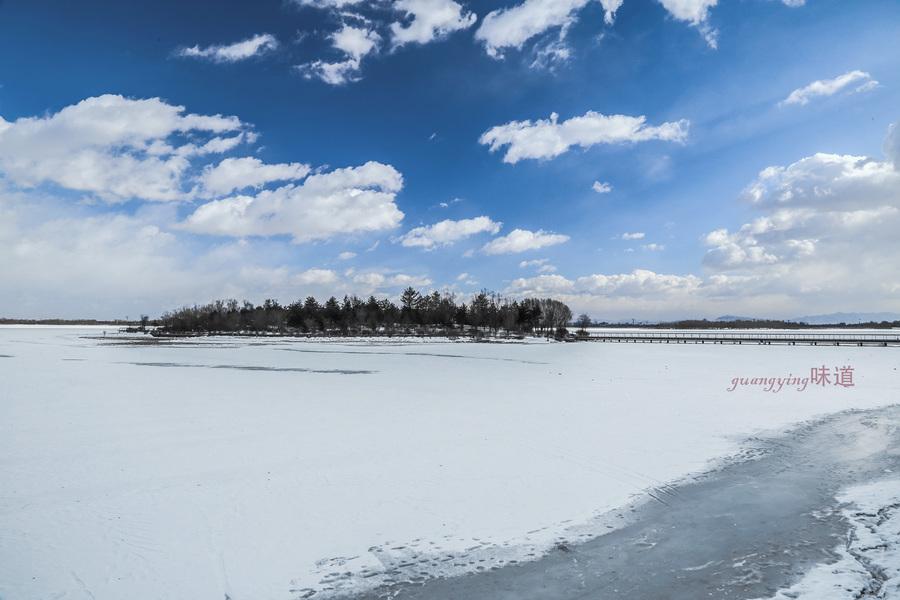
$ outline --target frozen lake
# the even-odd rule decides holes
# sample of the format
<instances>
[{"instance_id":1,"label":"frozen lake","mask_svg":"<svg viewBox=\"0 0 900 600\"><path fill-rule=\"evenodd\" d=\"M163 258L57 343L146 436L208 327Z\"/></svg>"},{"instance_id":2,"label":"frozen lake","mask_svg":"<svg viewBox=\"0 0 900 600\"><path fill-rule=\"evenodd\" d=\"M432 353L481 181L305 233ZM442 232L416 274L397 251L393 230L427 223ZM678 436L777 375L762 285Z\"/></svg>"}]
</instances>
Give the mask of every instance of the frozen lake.
<instances>
[{"instance_id":1,"label":"frozen lake","mask_svg":"<svg viewBox=\"0 0 900 600\"><path fill-rule=\"evenodd\" d=\"M388 570L448 575L539 557L561 537L586 540L616 524L612 511L741 452L744 439L849 408L873 408L898 402L900 350L893 348L546 343L481 344L435 340L309 341L217 338L161 344L128 344L99 328L3 327L0 338L0 598L193 599L289 599L381 584ZM734 378L809 376L811 368L824 366L828 372L850 366L854 385L783 385L777 394L758 385L733 385Z\"/></svg>"}]
</instances>

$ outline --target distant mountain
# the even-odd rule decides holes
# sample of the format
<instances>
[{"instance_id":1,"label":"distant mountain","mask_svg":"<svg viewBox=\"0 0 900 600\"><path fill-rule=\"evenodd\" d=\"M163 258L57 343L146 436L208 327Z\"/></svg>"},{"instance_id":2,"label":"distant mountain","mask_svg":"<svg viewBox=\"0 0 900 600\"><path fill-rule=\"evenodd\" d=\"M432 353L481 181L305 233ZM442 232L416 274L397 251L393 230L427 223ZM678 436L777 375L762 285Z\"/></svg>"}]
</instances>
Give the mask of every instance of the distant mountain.
<instances>
[{"instance_id":1,"label":"distant mountain","mask_svg":"<svg viewBox=\"0 0 900 600\"><path fill-rule=\"evenodd\" d=\"M793 322L800 322L817 325L847 323L847 324L871 322L894 321L900 321L900 313L891 313L887 312L877 313L848 313L839 312L829 314L805 316L787 320Z\"/></svg>"},{"instance_id":2,"label":"distant mountain","mask_svg":"<svg viewBox=\"0 0 900 600\"><path fill-rule=\"evenodd\" d=\"M719 322L747 321L760 320L755 318L731 315L723 315L713 320Z\"/></svg>"}]
</instances>

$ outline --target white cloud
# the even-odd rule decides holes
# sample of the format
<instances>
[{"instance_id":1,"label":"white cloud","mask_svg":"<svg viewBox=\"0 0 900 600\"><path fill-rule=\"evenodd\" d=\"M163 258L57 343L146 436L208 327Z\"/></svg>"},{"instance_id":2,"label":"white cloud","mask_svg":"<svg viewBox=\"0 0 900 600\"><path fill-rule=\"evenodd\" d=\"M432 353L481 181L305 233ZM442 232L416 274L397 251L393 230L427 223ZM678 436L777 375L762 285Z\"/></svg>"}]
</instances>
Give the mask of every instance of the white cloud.
<instances>
[{"instance_id":1,"label":"white cloud","mask_svg":"<svg viewBox=\"0 0 900 600\"><path fill-rule=\"evenodd\" d=\"M409 287L422 288L429 286L433 283L431 279L426 276L416 275L411 275L402 273L386 274L376 271L361 273L353 275L352 280L362 294L368 294L378 290L385 290Z\"/></svg>"},{"instance_id":2,"label":"white cloud","mask_svg":"<svg viewBox=\"0 0 900 600\"><path fill-rule=\"evenodd\" d=\"M567 63L572 56L572 49L565 40L566 30L561 31L558 39L554 40L549 40L542 44L536 44L533 51L535 57L529 67L535 69L542 69L554 72L559 66Z\"/></svg>"},{"instance_id":3,"label":"white cloud","mask_svg":"<svg viewBox=\"0 0 900 600\"><path fill-rule=\"evenodd\" d=\"M603 194L610 193L613 189L612 184L605 182L595 181L592 185L592 190L599 194Z\"/></svg>"},{"instance_id":4,"label":"white cloud","mask_svg":"<svg viewBox=\"0 0 900 600\"><path fill-rule=\"evenodd\" d=\"M0 314L25 317L106 318L129 316L135 318L143 312L155 316L168 309L218 298L246 298L259 302L268 297L290 301L308 293L323 295L341 289L354 290L353 282L341 281L327 283L328 278L315 269L305 271L266 262L266 248L242 241L234 241L200 250L193 244L166 230L165 222L174 216L174 207L154 205L133 215L105 213L91 215L82 207L32 191L19 194L0 191L0 262L3 266L4 285L0 286ZM321 285L299 284L318 280Z\"/></svg>"},{"instance_id":5,"label":"white cloud","mask_svg":"<svg viewBox=\"0 0 900 600\"><path fill-rule=\"evenodd\" d=\"M320 60L297 66L298 70L307 78L318 78L331 85L342 85L359 79L359 73L362 59L377 50L381 41L381 36L373 29L356 27L345 24L330 36L333 47L344 54L345 60L331 62Z\"/></svg>"},{"instance_id":6,"label":"white cloud","mask_svg":"<svg viewBox=\"0 0 900 600\"><path fill-rule=\"evenodd\" d=\"M893 163L895 170L900 171L900 124L896 123L890 126L884 145L884 153L888 160Z\"/></svg>"},{"instance_id":7,"label":"white cloud","mask_svg":"<svg viewBox=\"0 0 900 600\"><path fill-rule=\"evenodd\" d=\"M461 5L452 0L395 0L394 5L395 10L403 11L407 18L413 18L407 26L400 22L391 23L392 42L395 47L410 43L425 44L456 31L467 28L473 25L477 18L475 14L465 11Z\"/></svg>"},{"instance_id":8,"label":"white cloud","mask_svg":"<svg viewBox=\"0 0 900 600\"><path fill-rule=\"evenodd\" d=\"M549 259L545 258L540 258L542 259L524 260L519 263L519 267L522 268L534 267L538 267L547 263Z\"/></svg>"},{"instance_id":9,"label":"white cloud","mask_svg":"<svg viewBox=\"0 0 900 600\"><path fill-rule=\"evenodd\" d=\"M356 257L358 255L354 252L350 251L343 251L345 252L341 252L338 256L338 259L343 261L350 260Z\"/></svg>"},{"instance_id":10,"label":"white cloud","mask_svg":"<svg viewBox=\"0 0 900 600\"><path fill-rule=\"evenodd\" d=\"M478 284L478 281L468 273L461 273L456 279L456 281L461 283L467 286L474 286Z\"/></svg>"},{"instance_id":11,"label":"white cloud","mask_svg":"<svg viewBox=\"0 0 900 600\"><path fill-rule=\"evenodd\" d=\"M522 3L509 8L494 10L485 16L475 35L476 39L483 42L488 55L497 58L502 57L504 49L511 48L519 49L530 39L550 29L558 27L565 28L574 23L578 11L586 5L589 0L525 0Z\"/></svg>"},{"instance_id":12,"label":"white cloud","mask_svg":"<svg viewBox=\"0 0 900 600\"><path fill-rule=\"evenodd\" d=\"M418 288L421 288L429 286L433 283L431 279L425 276L410 275L400 273L388 277L385 283L386 287L406 287L410 286Z\"/></svg>"},{"instance_id":13,"label":"white cloud","mask_svg":"<svg viewBox=\"0 0 900 600\"><path fill-rule=\"evenodd\" d=\"M342 275L329 269L291 266L268 261L279 242L240 240L230 241L198 251L195 243L182 239L177 232L165 231L165 224L149 213L85 215L84 208L31 192L26 195L0 191L0 262L3 266L3 284L0 288L0 315L21 317L104 318L160 314L166 310L219 298L245 298L258 303L273 297L285 303L313 294L321 300L329 296L383 294L396 291L408 285L423 288L433 283L426 275L395 272ZM174 207L153 205L163 211L163 221L174 215Z\"/></svg>"},{"instance_id":14,"label":"white cloud","mask_svg":"<svg viewBox=\"0 0 900 600\"><path fill-rule=\"evenodd\" d=\"M623 0L599 0L604 10L604 19L606 24L610 25L614 22L615 14L625 1Z\"/></svg>"},{"instance_id":15,"label":"white cloud","mask_svg":"<svg viewBox=\"0 0 900 600\"><path fill-rule=\"evenodd\" d=\"M665 245L656 243L650 243L641 246L645 250L653 252L664 251L665 249Z\"/></svg>"},{"instance_id":16,"label":"white cloud","mask_svg":"<svg viewBox=\"0 0 900 600\"><path fill-rule=\"evenodd\" d=\"M888 131L884 160L851 155L815 154L789 165L765 168L747 188L742 198L762 214L733 232L723 228L712 231L703 239L708 248L704 261L708 276L664 274L642 269L622 274L597 274L573 279L548 275L513 280L507 292L518 295L551 294L568 303L576 312L587 310L604 318L679 318L692 315L747 314L752 316L789 317L816 312L893 310L900 301L900 236L900 165L896 165L898 134L896 125ZM660 250L662 245L645 244L644 250Z\"/></svg>"},{"instance_id":17,"label":"white cloud","mask_svg":"<svg viewBox=\"0 0 900 600\"><path fill-rule=\"evenodd\" d=\"M322 9L339 9L360 4L365 0L292 0L299 5Z\"/></svg>"},{"instance_id":18,"label":"white cloud","mask_svg":"<svg viewBox=\"0 0 900 600\"><path fill-rule=\"evenodd\" d=\"M558 269L554 265L548 264L548 259L542 258L543 259L524 260L519 263L520 268L536 267L536 271L541 274L555 273Z\"/></svg>"},{"instance_id":19,"label":"white cloud","mask_svg":"<svg viewBox=\"0 0 900 600\"><path fill-rule=\"evenodd\" d=\"M335 32L331 37L332 43L335 48L343 52L351 58L358 60L375 50L380 42L380 37L376 31L345 25L341 29Z\"/></svg>"},{"instance_id":20,"label":"white cloud","mask_svg":"<svg viewBox=\"0 0 900 600\"><path fill-rule=\"evenodd\" d=\"M237 117L188 114L182 106L170 105L158 98L136 100L117 95L105 95L86 99L48 116L21 118L13 122L4 122L0 132L0 171L8 180L21 187L29 188L44 183L51 183L70 190L91 193L111 203L135 198L159 201L181 200L186 196L182 188L183 179L190 166L190 156L230 149L242 140L239 136L227 138L214 137L201 146L190 143L175 147L174 140L181 135L198 136L236 131L245 127Z\"/></svg>"},{"instance_id":21,"label":"white cloud","mask_svg":"<svg viewBox=\"0 0 900 600\"><path fill-rule=\"evenodd\" d=\"M591 0L525 0L511 7L495 10L487 14L476 32L475 37L484 44L486 52L494 58L502 58L506 49L520 49L530 40L552 29L560 28L560 39L565 38L566 32L577 20L579 13ZM718 0L659 0L660 4L676 19L697 27L711 47L716 48L717 32L707 24L710 9L717 5ZM604 20L607 25L613 24L616 12L623 6L624 0L599 0L604 12ZM790 5L800 0L783 0Z\"/></svg>"},{"instance_id":22,"label":"white cloud","mask_svg":"<svg viewBox=\"0 0 900 600\"><path fill-rule=\"evenodd\" d=\"M337 283L339 277L337 273L331 270L314 268L298 273L292 277L292 281L297 284L304 285L325 285Z\"/></svg>"},{"instance_id":23,"label":"white cloud","mask_svg":"<svg viewBox=\"0 0 900 600\"><path fill-rule=\"evenodd\" d=\"M669 293L675 291L694 291L701 285L702 281L699 277L688 275L660 274L644 269L636 269L630 273L610 275L598 274L578 278L576 284L578 288L592 294L601 295L642 296L653 294Z\"/></svg>"},{"instance_id":24,"label":"white cloud","mask_svg":"<svg viewBox=\"0 0 900 600\"><path fill-rule=\"evenodd\" d=\"M484 145L489 145L492 152L508 146L503 158L504 162L514 164L523 159L549 159L559 156L574 146L586 148L599 144L619 144L656 140L683 142L687 137L689 122L685 120L664 123L658 126L647 126L645 116L605 115L590 111L583 116L571 118L559 123L557 113L552 113L549 120L525 121L515 121L491 128L481 136L479 142Z\"/></svg>"},{"instance_id":25,"label":"white cloud","mask_svg":"<svg viewBox=\"0 0 900 600\"><path fill-rule=\"evenodd\" d=\"M395 196L402 189L403 177L391 166L376 162L370 162L358 167L347 168L311 175L300 185L289 184L273 190L264 190L253 196L240 195L210 202L201 206L183 222L183 228L194 232L237 237L291 235L296 243L327 239L336 235L387 230L398 226L404 215L395 205Z\"/></svg>"},{"instance_id":26,"label":"white cloud","mask_svg":"<svg viewBox=\"0 0 900 600\"><path fill-rule=\"evenodd\" d=\"M529 278L519 278L512 281L507 291L512 294L527 296L539 296L573 291L575 286L574 282L560 275L540 275Z\"/></svg>"},{"instance_id":27,"label":"white cloud","mask_svg":"<svg viewBox=\"0 0 900 600\"><path fill-rule=\"evenodd\" d=\"M703 36L710 48L717 49L718 32L708 24L709 10L717 5L718 0L659 0L665 9L675 18L696 27Z\"/></svg>"},{"instance_id":28,"label":"white cloud","mask_svg":"<svg viewBox=\"0 0 900 600\"><path fill-rule=\"evenodd\" d=\"M657 317L667 315L682 317L693 309L709 310L711 302L705 297L706 289L702 280L692 275L661 274L645 269L637 269L629 273L611 274L596 274L571 279L558 275L544 275L513 280L505 292L518 297L552 296L565 302L576 312L589 311L605 319L625 318L645 316Z\"/></svg>"},{"instance_id":29,"label":"white cloud","mask_svg":"<svg viewBox=\"0 0 900 600\"><path fill-rule=\"evenodd\" d=\"M900 230L900 175L889 151L895 132L892 128L886 144L887 160L848 155L816 154L789 165L765 168L743 194L743 198L763 214L731 233L726 229L712 230L704 240L709 248L703 262L709 269L745 280L743 292L774 291L788 296L800 305L804 302L816 304L826 300L831 303L824 312L839 309L874 307L899 300L900 266L894 258L900 254L900 239L895 233Z\"/></svg>"},{"instance_id":30,"label":"white cloud","mask_svg":"<svg viewBox=\"0 0 900 600\"><path fill-rule=\"evenodd\" d=\"M183 147L184 152L179 152L183 155L187 155L194 154L198 155L219 154L227 152L233 149L243 142L247 141L252 143L256 138L256 134L242 132L237 135L229 137L215 137L198 147L189 152L187 151L194 145L189 144Z\"/></svg>"},{"instance_id":31,"label":"white cloud","mask_svg":"<svg viewBox=\"0 0 900 600\"><path fill-rule=\"evenodd\" d=\"M847 210L870 208L895 203L897 194L898 172L894 163L890 161L881 161L868 157L817 153L785 167L777 166L764 169L755 181L744 190L742 198L751 204L766 207L814 208L818 209Z\"/></svg>"},{"instance_id":32,"label":"white cloud","mask_svg":"<svg viewBox=\"0 0 900 600\"><path fill-rule=\"evenodd\" d=\"M213 45L203 48L198 45L179 49L177 54L183 57L200 58L222 63L232 63L251 58L278 48L278 40L272 34L259 34L242 41L226 45Z\"/></svg>"},{"instance_id":33,"label":"white cloud","mask_svg":"<svg viewBox=\"0 0 900 600\"><path fill-rule=\"evenodd\" d=\"M641 232L626 232L621 235L621 240L637 240L645 238L645 233Z\"/></svg>"},{"instance_id":34,"label":"white cloud","mask_svg":"<svg viewBox=\"0 0 900 600\"><path fill-rule=\"evenodd\" d=\"M779 105L807 105L813 98L831 96L853 86L851 93L858 93L873 89L880 84L868 73L857 69L828 80L818 80L791 92L788 97L781 101Z\"/></svg>"},{"instance_id":35,"label":"white cloud","mask_svg":"<svg viewBox=\"0 0 900 600\"><path fill-rule=\"evenodd\" d=\"M487 254L491 255L517 253L543 248L564 243L570 240L569 236L539 230L535 232L521 229L516 229L508 234L494 239L483 246L482 251Z\"/></svg>"},{"instance_id":36,"label":"white cloud","mask_svg":"<svg viewBox=\"0 0 900 600\"><path fill-rule=\"evenodd\" d=\"M402 245L408 247L421 247L427 249L432 249L439 246L446 246L465 238L482 233L496 234L500 230L502 223L492 221L488 216L480 216L475 218L458 220L444 220L429 226L422 226L414 228L400 238Z\"/></svg>"},{"instance_id":37,"label":"white cloud","mask_svg":"<svg viewBox=\"0 0 900 600\"><path fill-rule=\"evenodd\" d=\"M665 9L674 17L679 20L684 21L693 25L699 25L705 22L708 18L709 10L717 5L718 0L659 0Z\"/></svg>"},{"instance_id":38,"label":"white cloud","mask_svg":"<svg viewBox=\"0 0 900 600\"><path fill-rule=\"evenodd\" d=\"M242 157L240 158L227 158L214 166L210 165L205 167L200 177L201 186L207 194L213 196L219 196L249 187L259 188L268 183L275 181L299 180L305 177L310 171L310 166L299 163L266 164L254 157Z\"/></svg>"}]
</instances>

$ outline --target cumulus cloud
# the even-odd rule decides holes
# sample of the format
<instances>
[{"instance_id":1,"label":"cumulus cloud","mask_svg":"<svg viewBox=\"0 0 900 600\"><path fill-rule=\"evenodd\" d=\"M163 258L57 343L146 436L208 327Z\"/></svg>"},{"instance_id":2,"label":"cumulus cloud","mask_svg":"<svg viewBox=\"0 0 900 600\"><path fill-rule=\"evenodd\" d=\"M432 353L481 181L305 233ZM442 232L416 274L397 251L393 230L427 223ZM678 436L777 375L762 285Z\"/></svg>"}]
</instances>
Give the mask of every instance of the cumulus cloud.
<instances>
[{"instance_id":1,"label":"cumulus cloud","mask_svg":"<svg viewBox=\"0 0 900 600\"><path fill-rule=\"evenodd\" d=\"M663 274L644 269L618 274L597 274L574 278L547 274L513 280L506 292L515 295L555 295L577 311L588 311L609 319L636 317L679 318L689 315L744 314L785 318L813 312L892 310L900 300L900 237L900 170L897 165L897 125L888 130L884 160L869 157L818 153L784 166L765 168L743 193L741 198L761 214L733 231L723 228L710 231L703 240L708 249L704 258L705 277L692 274ZM644 244L644 251L662 250L662 244ZM535 266L538 262L522 261L521 266Z\"/></svg>"},{"instance_id":2,"label":"cumulus cloud","mask_svg":"<svg viewBox=\"0 0 900 600\"><path fill-rule=\"evenodd\" d=\"M780 102L781 106L792 105L806 105L815 98L832 96L842 91L850 89L850 93L858 93L868 91L878 87L879 83L871 77L869 73L858 70L853 70L831 79L814 81L807 85L792 91L785 99Z\"/></svg>"},{"instance_id":3,"label":"cumulus cloud","mask_svg":"<svg viewBox=\"0 0 900 600\"><path fill-rule=\"evenodd\" d=\"M641 232L626 232L621 235L621 240L639 240L645 238L645 233Z\"/></svg>"},{"instance_id":4,"label":"cumulus cloud","mask_svg":"<svg viewBox=\"0 0 900 600\"><path fill-rule=\"evenodd\" d=\"M396 195L402 188L403 176L391 166L376 162L369 162L361 166L339 169L309 176L301 185L290 184L271 190L263 190L253 196L239 195L209 202L200 206L181 224L184 229L199 233L240 237L290 235L296 243L326 239L335 235L388 230L398 226L404 215L395 204Z\"/></svg>"},{"instance_id":5,"label":"cumulus cloud","mask_svg":"<svg viewBox=\"0 0 900 600\"><path fill-rule=\"evenodd\" d=\"M377 50L381 41L381 36L373 29L344 24L340 29L330 35L330 39L333 47L343 53L345 59L331 62L320 60L298 66L297 69L307 78L317 78L331 85L341 85L358 80L362 59Z\"/></svg>"},{"instance_id":6,"label":"cumulus cloud","mask_svg":"<svg viewBox=\"0 0 900 600\"><path fill-rule=\"evenodd\" d=\"M356 257L358 255L354 252L350 251L343 251L345 252L341 252L338 256L338 259L343 261L350 260Z\"/></svg>"},{"instance_id":7,"label":"cumulus cloud","mask_svg":"<svg viewBox=\"0 0 900 600\"><path fill-rule=\"evenodd\" d=\"M715 272L746 278L745 289L751 284L815 301L820 297L855 302L857 306L877 306L877 302L897 302L900 289L900 266L894 258L900 253L900 239L895 235L900 229L900 174L889 152L896 129L890 129L886 145L887 159L881 160L868 157L818 153L786 166L765 168L743 193L744 200L761 212L760 216L733 231L718 229L706 235L707 252L703 263Z\"/></svg>"},{"instance_id":8,"label":"cumulus cloud","mask_svg":"<svg viewBox=\"0 0 900 600\"><path fill-rule=\"evenodd\" d=\"M11 191L0 188L0 257L4 285L0 285L0 315L24 317L103 318L160 314L167 309L217 298L245 298L258 303L269 297L289 302L312 294L320 298L349 294L385 296L408 286L427 287L433 284L427 274L384 271L365 273L342 273L308 264L290 265L279 262L281 242L261 239L230 240L202 247L178 231L167 229L176 212L174 205L149 205L133 214L109 213L96 214L91 206L76 205L59 198L36 191Z\"/></svg>"},{"instance_id":9,"label":"cumulus cloud","mask_svg":"<svg viewBox=\"0 0 900 600\"><path fill-rule=\"evenodd\" d=\"M496 234L500 230L502 223L496 222L484 215L470 219L452 220L444 220L429 226L422 226L414 228L400 238L402 245L408 247L421 247L429 250L439 246L451 245L457 241L482 233Z\"/></svg>"},{"instance_id":10,"label":"cumulus cloud","mask_svg":"<svg viewBox=\"0 0 900 600\"><path fill-rule=\"evenodd\" d=\"M612 185L606 182L595 181L592 185L592 190L599 194L603 194L610 193L613 189Z\"/></svg>"},{"instance_id":11,"label":"cumulus cloud","mask_svg":"<svg viewBox=\"0 0 900 600\"><path fill-rule=\"evenodd\" d=\"M562 293L573 291L575 286L574 282L560 275L548 274L527 278L518 278L512 281L507 291L513 294L525 296L538 296Z\"/></svg>"},{"instance_id":12,"label":"cumulus cloud","mask_svg":"<svg viewBox=\"0 0 900 600\"><path fill-rule=\"evenodd\" d=\"M176 144L176 140L186 135L207 136L241 130L244 126L236 116L186 114L184 106L171 105L158 98L131 99L118 95L104 95L85 99L48 116L20 118L12 122L0 121L0 172L12 183L27 189L48 182L73 191L90 193L111 203L135 198L158 201L180 200L186 196L182 186L192 156L228 150L242 140L241 134L225 138L213 137L200 146L192 143Z\"/></svg>"},{"instance_id":13,"label":"cumulus cloud","mask_svg":"<svg viewBox=\"0 0 900 600\"><path fill-rule=\"evenodd\" d=\"M483 246L482 251L486 254L493 255L502 254L519 253L565 243L570 239L567 235L546 232L542 230L534 231L516 229L508 234L494 239Z\"/></svg>"},{"instance_id":14,"label":"cumulus cloud","mask_svg":"<svg viewBox=\"0 0 900 600\"><path fill-rule=\"evenodd\" d=\"M227 158L214 166L210 165L203 169L200 180L203 189L208 195L215 196L225 195L234 191L250 187L259 188L268 183L278 181L298 180L304 178L310 171L310 166L299 163L266 164L254 157L243 157L239 158Z\"/></svg>"},{"instance_id":15,"label":"cumulus cloud","mask_svg":"<svg viewBox=\"0 0 900 600\"><path fill-rule=\"evenodd\" d=\"M220 63L232 63L248 59L276 49L278 45L278 41L273 35L266 33L252 36L251 38L227 45L213 45L202 48L198 45L182 48L177 51L178 56L184 57L205 59Z\"/></svg>"},{"instance_id":16,"label":"cumulus cloud","mask_svg":"<svg viewBox=\"0 0 900 600\"><path fill-rule=\"evenodd\" d=\"M425 44L456 31L470 27L474 24L477 19L476 15L467 11L458 3L452 0L397 0L393 3L395 9L403 12L410 21L405 25L401 22L393 22L390 27L392 34L392 42L395 47L410 43Z\"/></svg>"},{"instance_id":17,"label":"cumulus cloud","mask_svg":"<svg viewBox=\"0 0 900 600\"><path fill-rule=\"evenodd\" d=\"M658 140L673 142L683 142L687 138L689 122L685 120L664 123L658 126L646 125L646 116L606 115L590 111L584 115L559 122L557 113L552 113L549 120L525 121L515 121L491 128L481 136L479 142L490 147L491 153L506 147L503 161L512 165L524 159L547 159L554 158L564 153L574 146L585 148L600 144L619 144Z\"/></svg>"},{"instance_id":18,"label":"cumulus cloud","mask_svg":"<svg viewBox=\"0 0 900 600\"><path fill-rule=\"evenodd\" d=\"M609 275L597 274L578 278L576 282L577 288L596 295L607 295L640 296L669 293L675 291L693 291L700 287L702 280L698 277L691 275L659 274L649 270L637 269L630 273Z\"/></svg>"},{"instance_id":19,"label":"cumulus cloud","mask_svg":"<svg viewBox=\"0 0 900 600\"><path fill-rule=\"evenodd\" d=\"M166 228L165 223L141 210L135 215L114 213L92 214L79 206L35 192L13 193L0 190L0 262L3 266L4 285L0 286L0 313L8 316L86 318L136 317L143 312L158 316L164 310L213 298L242 297L260 301L267 297L292 299L309 290L305 285L302 289L291 283L294 270L284 265L265 263L265 253L245 242L230 242L200 250Z\"/></svg>"}]
</instances>

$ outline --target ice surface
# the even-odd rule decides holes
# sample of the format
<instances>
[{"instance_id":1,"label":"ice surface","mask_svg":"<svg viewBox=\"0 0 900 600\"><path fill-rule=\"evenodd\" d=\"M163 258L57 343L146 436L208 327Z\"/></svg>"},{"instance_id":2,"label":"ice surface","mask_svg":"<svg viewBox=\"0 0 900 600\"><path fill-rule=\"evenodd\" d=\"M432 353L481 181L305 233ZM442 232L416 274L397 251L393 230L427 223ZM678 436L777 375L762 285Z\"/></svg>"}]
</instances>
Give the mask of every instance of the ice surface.
<instances>
[{"instance_id":1,"label":"ice surface","mask_svg":"<svg viewBox=\"0 0 900 600\"><path fill-rule=\"evenodd\" d=\"M891 478L848 488L837 497L847 505L843 512L851 527L847 542L834 550L839 560L814 566L799 582L787 589L779 591L771 600L854 600L862 597L892 600L900 598L900 478Z\"/></svg>"},{"instance_id":2,"label":"ice surface","mask_svg":"<svg viewBox=\"0 0 900 600\"><path fill-rule=\"evenodd\" d=\"M743 437L839 410L893 403L900 385L895 348L677 345L576 343L479 344L441 340L317 340L207 338L160 344L119 344L112 328L59 328L0 328L0 476L0 598L98 598L285 599L340 586L348 573L379 575L384 566L422 560L421 570L475 569L497 560L530 559L574 527L605 528L608 521L593 518L736 451ZM855 388L817 387L773 394L754 387L725 392L732 377L803 375L820 365L855 368Z\"/></svg>"}]
</instances>

